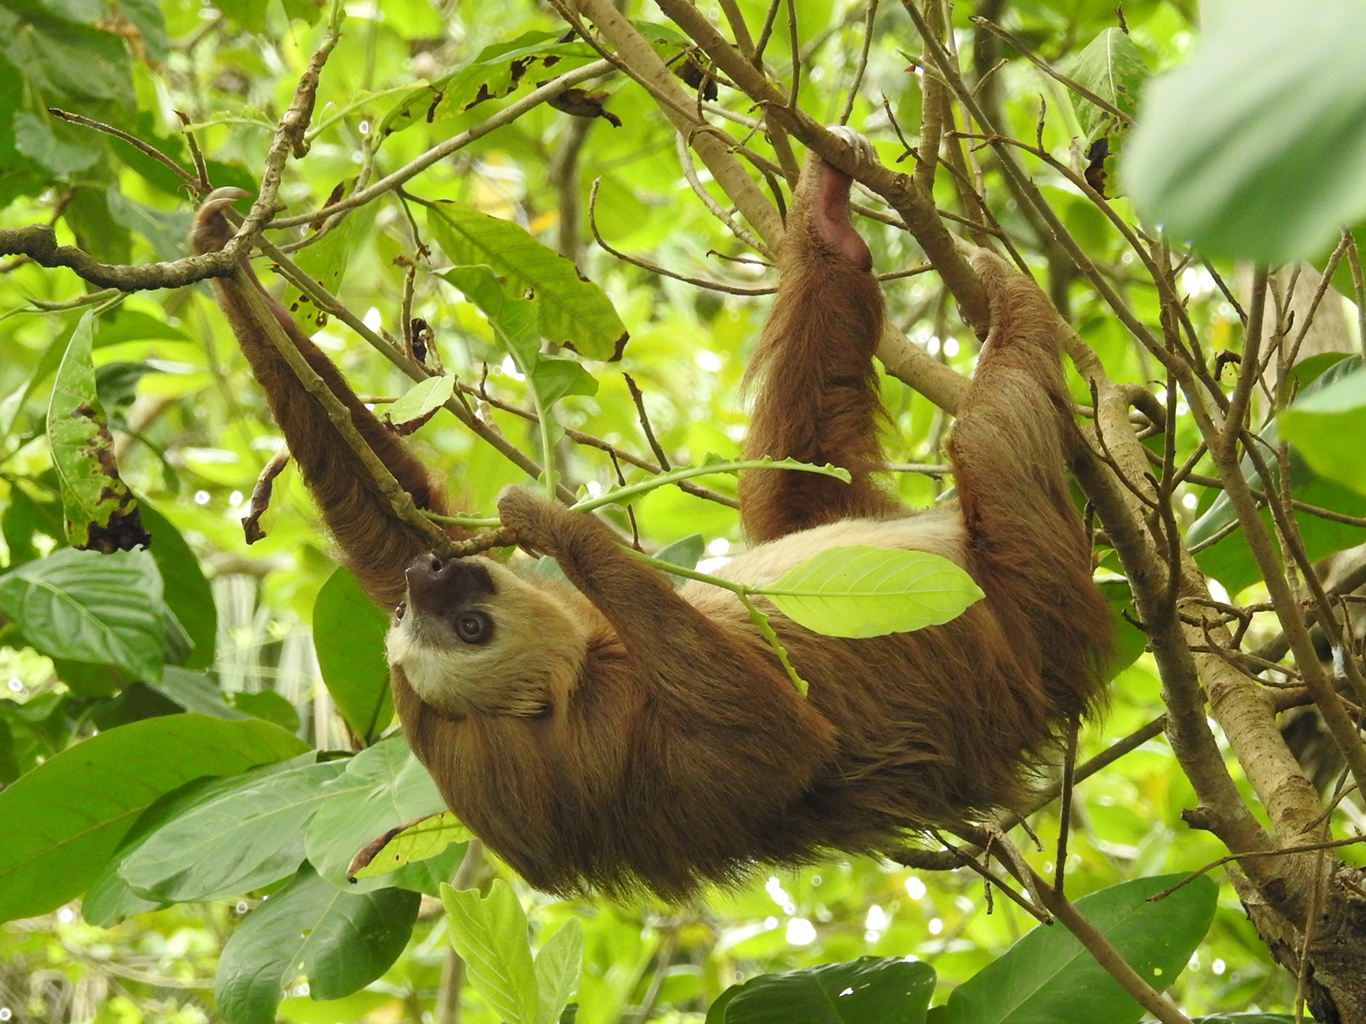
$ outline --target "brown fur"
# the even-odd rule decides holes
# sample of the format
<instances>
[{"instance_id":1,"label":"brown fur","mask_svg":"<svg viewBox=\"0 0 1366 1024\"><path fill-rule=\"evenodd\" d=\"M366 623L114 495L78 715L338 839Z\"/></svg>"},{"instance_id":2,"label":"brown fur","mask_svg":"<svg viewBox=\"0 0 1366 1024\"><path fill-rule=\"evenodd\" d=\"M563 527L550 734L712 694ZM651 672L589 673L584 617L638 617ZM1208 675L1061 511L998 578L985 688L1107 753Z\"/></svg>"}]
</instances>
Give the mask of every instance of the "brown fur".
<instances>
[{"instance_id":1,"label":"brown fur","mask_svg":"<svg viewBox=\"0 0 1366 1024\"><path fill-rule=\"evenodd\" d=\"M701 880L731 881L756 860L795 863L831 849L875 852L898 842L906 830L959 822L1019 797L1022 770L1045 749L1057 724L1089 708L1099 695L1098 661L1108 644L1108 610L1090 578L1090 556L1063 475L1069 447L1056 315L1034 285L986 253L974 261L992 302L993 326L951 444L960 503L917 514L879 491L868 475L881 463L873 351L882 323L881 298L862 244L847 223L847 178L815 161L802 180L780 251L780 290L752 369L760 387L745 453L844 464L855 476L851 485L797 472L755 471L741 480L742 519L756 546L724 571L735 579L767 580L823 547L861 543L942 553L968 568L987 598L944 626L872 639L847 640L815 635L773 612L772 623L811 689L804 701L731 594L698 583L676 591L667 577L635 560L601 523L517 488L499 498L499 515L528 548L556 556L574 588L516 577L487 558L468 560L481 584L451 582L447 602L430 582L390 633L392 684L404 731L456 814L532 883L559 893L593 887L618 895L641 884L672 900L689 895ZM221 299L344 550L379 601L400 591L403 568L421 548L350 464L324 418L268 353L231 294L255 278L220 285ZM420 467L359 405L334 370L327 378L402 481L433 503ZM492 617L492 639L477 648L457 640L454 624L472 609ZM224 237L208 205L195 239L202 252ZM305 350L319 370L327 363L311 346Z\"/></svg>"}]
</instances>

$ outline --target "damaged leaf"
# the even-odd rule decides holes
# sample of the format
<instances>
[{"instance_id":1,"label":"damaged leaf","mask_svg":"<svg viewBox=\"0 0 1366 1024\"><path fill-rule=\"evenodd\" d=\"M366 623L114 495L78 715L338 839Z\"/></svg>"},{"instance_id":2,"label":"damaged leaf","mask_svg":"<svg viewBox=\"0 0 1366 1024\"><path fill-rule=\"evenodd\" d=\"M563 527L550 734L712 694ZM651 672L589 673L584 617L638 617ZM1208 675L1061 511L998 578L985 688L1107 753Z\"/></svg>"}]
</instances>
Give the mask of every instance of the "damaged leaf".
<instances>
[{"instance_id":1,"label":"damaged leaf","mask_svg":"<svg viewBox=\"0 0 1366 1024\"><path fill-rule=\"evenodd\" d=\"M137 502L119 475L106 418L98 398L92 357L93 337L93 315L87 312L77 324L56 374L48 410L46 431L61 492L67 538L74 547L105 552L148 546L150 538L140 520Z\"/></svg>"}]
</instances>

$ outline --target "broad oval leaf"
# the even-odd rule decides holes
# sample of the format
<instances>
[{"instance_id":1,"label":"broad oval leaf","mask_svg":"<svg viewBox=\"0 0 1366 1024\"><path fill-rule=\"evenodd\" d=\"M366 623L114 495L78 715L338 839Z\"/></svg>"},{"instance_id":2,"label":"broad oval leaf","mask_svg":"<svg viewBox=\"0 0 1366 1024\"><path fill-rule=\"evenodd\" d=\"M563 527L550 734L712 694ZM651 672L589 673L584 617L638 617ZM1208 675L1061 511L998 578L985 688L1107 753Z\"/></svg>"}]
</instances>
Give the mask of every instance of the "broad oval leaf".
<instances>
[{"instance_id":1,"label":"broad oval leaf","mask_svg":"<svg viewBox=\"0 0 1366 1024\"><path fill-rule=\"evenodd\" d=\"M611 302L597 285L581 278L572 261L541 244L520 226L455 203L446 203L430 208L428 223L446 256L459 265L481 264L490 266L505 281L504 289L508 294L533 295L538 300L540 333L549 341L570 346L583 355L606 360L619 353L626 340L626 330Z\"/></svg>"},{"instance_id":2,"label":"broad oval leaf","mask_svg":"<svg viewBox=\"0 0 1366 1024\"><path fill-rule=\"evenodd\" d=\"M308 978L310 994L317 1000L334 999L353 993L383 974L402 952L410 937L421 896L395 888L359 893L339 889L305 867L294 880L255 909L228 939L220 958L215 988L218 1011L229 1024L274 1024L284 988L301 974Z\"/></svg>"},{"instance_id":3,"label":"broad oval leaf","mask_svg":"<svg viewBox=\"0 0 1366 1024\"><path fill-rule=\"evenodd\" d=\"M442 406L454 394L455 378L451 373L438 376L430 377L415 384L396 401L387 407L384 413L385 417L395 424L401 425L420 420Z\"/></svg>"},{"instance_id":4,"label":"broad oval leaf","mask_svg":"<svg viewBox=\"0 0 1366 1024\"><path fill-rule=\"evenodd\" d=\"M321 674L329 692L353 733L368 745L392 722L393 708L384 642L389 626L389 620L364 593L353 575L344 568L338 568L322 586L315 601L313 612L313 640Z\"/></svg>"},{"instance_id":5,"label":"broad oval leaf","mask_svg":"<svg viewBox=\"0 0 1366 1024\"><path fill-rule=\"evenodd\" d=\"M1366 47L1366 7L1351 0L1323 0L1307 5L1248 0L1213 20L1188 65L1155 80L1145 92L1137 124L1130 136L1121 170L1126 192L1144 214L1205 253L1277 264L1312 257L1328 247L1343 224L1366 216L1366 78L1361 74L1359 55Z\"/></svg>"},{"instance_id":6,"label":"broad oval leaf","mask_svg":"<svg viewBox=\"0 0 1366 1024\"><path fill-rule=\"evenodd\" d=\"M723 1024L793 1024L797 1022L820 1024L923 1024L937 974L928 964L897 958L862 957L857 960L759 977L743 984L724 1006Z\"/></svg>"},{"instance_id":7,"label":"broad oval leaf","mask_svg":"<svg viewBox=\"0 0 1366 1024\"><path fill-rule=\"evenodd\" d=\"M49 912L82 892L139 817L158 798L198 777L234 775L257 765L285 759L306 751L307 745L274 725L256 720L224 721L197 714L163 716L116 728L70 747L20 778L0 794L0 887L0 921Z\"/></svg>"},{"instance_id":8,"label":"broad oval leaf","mask_svg":"<svg viewBox=\"0 0 1366 1024\"><path fill-rule=\"evenodd\" d=\"M23 564L0 578L0 610L19 627L28 643L48 656L59 659L120 667L137 679L156 681L161 677L165 645L166 622L161 579L151 555L144 551L122 551L105 554L65 547L44 558Z\"/></svg>"},{"instance_id":9,"label":"broad oval leaf","mask_svg":"<svg viewBox=\"0 0 1366 1024\"><path fill-rule=\"evenodd\" d=\"M828 548L791 569L773 582L754 590L768 598L784 615L808 629L824 635L854 638L867 638L897 632L912 631L950 621L985 595L963 568L944 557L920 551L891 550L862 546Z\"/></svg>"},{"instance_id":10,"label":"broad oval leaf","mask_svg":"<svg viewBox=\"0 0 1366 1024\"><path fill-rule=\"evenodd\" d=\"M47 415L46 430L65 510L67 535L73 546L104 551L127 550L140 545L146 547L150 539L142 525L136 500L118 473L111 436L97 394L92 356L93 338L93 314L88 312L79 321L56 373Z\"/></svg>"},{"instance_id":11,"label":"broad oval leaf","mask_svg":"<svg viewBox=\"0 0 1366 1024\"><path fill-rule=\"evenodd\" d=\"M307 857L321 875L337 885L347 885L349 868L355 854L380 835L417 818L446 809L433 781L400 737L394 735L351 757L343 774L322 786L323 803L310 822L306 837ZM381 882L372 877L349 883L353 891L375 889Z\"/></svg>"},{"instance_id":12,"label":"broad oval leaf","mask_svg":"<svg viewBox=\"0 0 1366 1024\"><path fill-rule=\"evenodd\" d=\"M1132 1024L1140 1019L1144 1009L1105 971L1070 932L1056 925L1036 927L997 959L951 993L941 1024L1055 1024L1059 1021L1103 1021L1107 1024ZM1158 902L1147 901L1187 876L1167 875L1124 882L1076 900L1076 907L1140 976L1159 992L1169 986L1183 970L1213 920L1218 894L1218 884L1202 875Z\"/></svg>"},{"instance_id":13,"label":"broad oval leaf","mask_svg":"<svg viewBox=\"0 0 1366 1024\"><path fill-rule=\"evenodd\" d=\"M119 875L137 892L168 901L209 900L242 894L295 873L304 857L304 827L328 796L322 785L343 772L343 761L301 765L288 771L255 773L199 803L153 832L120 866Z\"/></svg>"},{"instance_id":14,"label":"broad oval leaf","mask_svg":"<svg viewBox=\"0 0 1366 1024\"><path fill-rule=\"evenodd\" d=\"M447 885L442 885L441 896L447 912L450 941L466 962L470 984L483 995L495 1012L508 1024L538 1024L540 1009L537 980L530 951L527 918L516 896L504 880L496 878L483 898L477 889L456 890Z\"/></svg>"},{"instance_id":15,"label":"broad oval leaf","mask_svg":"<svg viewBox=\"0 0 1366 1024\"><path fill-rule=\"evenodd\" d=\"M205 669L213 665L217 635L217 609L212 590L193 552L173 523L151 504L140 501L141 514L152 540L149 550L157 566L163 583L165 604L179 622L193 645L182 665L188 669Z\"/></svg>"}]
</instances>

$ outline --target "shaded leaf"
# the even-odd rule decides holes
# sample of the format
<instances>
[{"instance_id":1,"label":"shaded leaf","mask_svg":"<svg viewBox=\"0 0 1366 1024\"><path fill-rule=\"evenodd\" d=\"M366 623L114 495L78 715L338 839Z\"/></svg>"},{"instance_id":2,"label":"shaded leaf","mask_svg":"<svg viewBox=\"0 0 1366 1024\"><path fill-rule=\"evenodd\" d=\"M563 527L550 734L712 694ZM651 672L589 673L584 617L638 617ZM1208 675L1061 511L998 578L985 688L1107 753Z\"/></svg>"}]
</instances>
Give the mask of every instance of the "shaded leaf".
<instances>
[{"instance_id":1,"label":"shaded leaf","mask_svg":"<svg viewBox=\"0 0 1366 1024\"><path fill-rule=\"evenodd\" d=\"M118 873L132 888L142 894L169 901L208 900L243 894L295 873L304 857L304 827L327 797L323 784L341 774L346 764L335 762L302 764L288 771L251 773L160 827L123 861Z\"/></svg>"},{"instance_id":2,"label":"shaded leaf","mask_svg":"<svg viewBox=\"0 0 1366 1024\"><path fill-rule=\"evenodd\" d=\"M1058 926L1037 926L1000 957L951 993L942 1024L1055 1024L1059 1021L1103 1021L1107 1024L1132 1024L1140 1019L1144 1010L1094 959L1070 932ZM1099 930L1134 970L1159 992L1169 986L1184 968L1212 922L1219 886L1203 875L1159 902L1148 903L1148 898L1168 888L1186 876L1170 875L1127 881L1075 901L1077 909Z\"/></svg>"},{"instance_id":3,"label":"shaded leaf","mask_svg":"<svg viewBox=\"0 0 1366 1024\"><path fill-rule=\"evenodd\" d=\"M861 957L857 960L758 977L739 986L723 1008L723 1024L850 1024L922 1024L936 980L935 970L927 964L898 958Z\"/></svg>"},{"instance_id":4,"label":"shaded leaf","mask_svg":"<svg viewBox=\"0 0 1366 1024\"><path fill-rule=\"evenodd\" d=\"M307 857L321 875L338 885L347 885L347 874L354 855L379 835L422 816L438 813L446 808L431 779L398 735L371 746L350 759L343 774L322 786L325 799L309 825L306 838ZM371 877L352 883L352 890L367 890L377 888L379 881Z\"/></svg>"},{"instance_id":5,"label":"shaded leaf","mask_svg":"<svg viewBox=\"0 0 1366 1024\"><path fill-rule=\"evenodd\" d=\"M1118 28L1113 27L1104 30L1078 54L1071 71L1071 78L1122 112L1132 117L1137 107L1139 93L1150 72L1142 55L1128 34ZM1072 96L1078 120L1089 141L1099 136L1113 134L1125 126L1115 123L1114 115L1079 96Z\"/></svg>"},{"instance_id":6,"label":"shaded leaf","mask_svg":"<svg viewBox=\"0 0 1366 1024\"><path fill-rule=\"evenodd\" d=\"M1142 213L1208 255L1222 255L1276 264L1313 256L1329 247L1342 225L1366 214L1366 83L1356 57L1366 46L1366 8L1350 0L1321 0L1312 4L1285 4L1264 0L1251 0L1210 21L1190 63L1155 80L1145 92L1139 120L1130 137L1122 172L1126 190Z\"/></svg>"},{"instance_id":7,"label":"shaded leaf","mask_svg":"<svg viewBox=\"0 0 1366 1024\"><path fill-rule=\"evenodd\" d=\"M313 613L313 638L321 674L330 693L354 734L367 744L371 742L392 722L393 710L384 644L389 625L388 619L364 593L353 575L346 568L338 568L322 586L315 601Z\"/></svg>"},{"instance_id":8,"label":"shaded leaf","mask_svg":"<svg viewBox=\"0 0 1366 1024\"><path fill-rule=\"evenodd\" d=\"M257 721L230 722L188 714L148 719L102 733L56 755L0 793L0 817L7 825L0 833L0 921L46 913L81 893L141 814L154 800L197 777L234 775L250 767L291 757L308 749L300 740L270 724Z\"/></svg>"},{"instance_id":9,"label":"shaded leaf","mask_svg":"<svg viewBox=\"0 0 1366 1024\"><path fill-rule=\"evenodd\" d=\"M305 867L290 883L255 909L229 938L220 958L214 993L220 1014L231 1024L273 1024L284 988L300 975L308 977L310 994L317 999L336 999L356 991L380 976L402 954L415 920L421 896L395 888L357 894L337 888Z\"/></svg>"}]
</instances>

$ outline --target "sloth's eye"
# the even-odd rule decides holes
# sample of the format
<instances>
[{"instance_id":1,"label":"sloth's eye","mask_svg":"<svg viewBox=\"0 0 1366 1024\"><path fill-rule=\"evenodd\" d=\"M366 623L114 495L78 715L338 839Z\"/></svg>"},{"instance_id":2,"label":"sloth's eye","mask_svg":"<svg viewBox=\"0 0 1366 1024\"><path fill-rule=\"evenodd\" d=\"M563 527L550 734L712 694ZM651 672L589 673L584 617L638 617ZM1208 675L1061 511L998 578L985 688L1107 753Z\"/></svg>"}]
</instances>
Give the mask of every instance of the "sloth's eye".
<instances>
[{"instance_id":1,"label":"sloth's eye","mask_svg":"<svg viewBox=\"0 0 1366 1024\"><path fill-rule=\"evenodd\" d=\"M480 611L469 611L460 614L455 623L455 631L460 640L468 644L480 645L486 643L491 639L494 624L488 615Z\"/></svg>"}]
</instances>

